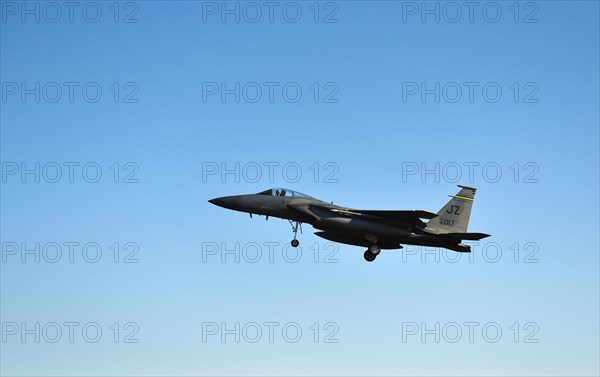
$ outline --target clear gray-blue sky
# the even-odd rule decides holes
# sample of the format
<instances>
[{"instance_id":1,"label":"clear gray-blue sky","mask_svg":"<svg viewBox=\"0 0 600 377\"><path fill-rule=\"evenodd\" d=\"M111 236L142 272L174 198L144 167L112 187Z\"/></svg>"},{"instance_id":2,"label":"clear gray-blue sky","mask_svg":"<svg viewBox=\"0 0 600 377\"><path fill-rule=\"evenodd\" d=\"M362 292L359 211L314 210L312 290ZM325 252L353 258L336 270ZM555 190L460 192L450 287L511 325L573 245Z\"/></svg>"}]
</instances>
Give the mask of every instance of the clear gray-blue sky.
<instances>
[{"instance_id":1,"label":"clear gray-blue sky","mask_svg":"<svg viewBox=\"0 0 600 377\"><path fill-rule=\"evenodd\" d=\"M478 2L235 2L163 1L46 3L1 1L0 37L2 194L1 199L1 374L14 375L599 375L599 5L596 1ZM283 186L335 203L366 209L422 209L436 212L457 190L456 183L478 187L469 230L493 234L475 246L470 256L438 249L412 248L384 252L373 264L363 261L363 248L327 243L304 224L300 250L289 249L291 230L286 221L247 216L210 205L207 199Z\"/></svg>"}]
</instances>

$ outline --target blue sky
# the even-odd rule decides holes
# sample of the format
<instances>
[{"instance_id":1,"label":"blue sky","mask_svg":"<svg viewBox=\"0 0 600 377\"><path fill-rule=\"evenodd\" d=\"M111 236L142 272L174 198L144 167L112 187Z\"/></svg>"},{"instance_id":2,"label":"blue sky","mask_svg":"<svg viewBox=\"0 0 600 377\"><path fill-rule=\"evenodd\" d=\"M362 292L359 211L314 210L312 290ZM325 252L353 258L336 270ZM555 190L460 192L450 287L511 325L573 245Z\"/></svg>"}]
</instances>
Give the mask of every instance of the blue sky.
<instances>
[{"instance_id":1,"label":"blue sky","mask_svg":"<svg viewBox=\"0 0 600 377\"><path fill-rule=\"evenodd\" d=\"M193 1L79 2L70 9L62 3L1 1L0 45L2 194L1 199L1 374L14 375L599 375L599 172L599 5L594 1L475 2L472 9L462 3L369 1L309 2L199 2ZM422 209L437 212L457 190L456 183L478 187L469 230L493 234L457 261L455 252L411 247L383 253L373 264L363 261L363 248L327 243L304 224L299 251L287 247L292 235L287 221L247 216L210 205L207 199L283 186L335 203L366 209Z\"/></svg>"}]
</instances>

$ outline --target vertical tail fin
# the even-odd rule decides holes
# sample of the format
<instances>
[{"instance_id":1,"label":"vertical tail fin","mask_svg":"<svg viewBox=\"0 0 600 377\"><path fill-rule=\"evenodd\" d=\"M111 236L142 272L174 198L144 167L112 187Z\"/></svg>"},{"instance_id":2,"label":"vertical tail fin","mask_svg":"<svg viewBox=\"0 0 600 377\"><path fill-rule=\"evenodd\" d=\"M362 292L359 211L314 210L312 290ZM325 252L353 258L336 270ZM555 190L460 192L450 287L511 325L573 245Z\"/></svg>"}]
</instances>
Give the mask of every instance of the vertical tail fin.
<instances>
[{"instance_id":1,"label":"vertical tail fin","mask_svg":"<svg viewBox=\"0 0 600 377\"><path fill-rule=\"evenodd\" d=\"M458 185L461 189L437 214L438 216L427 223L426 230L436 234L453 233L466 233L470 216L472 206L476 190L476 188Z\"/></svg>"}]
</instances>

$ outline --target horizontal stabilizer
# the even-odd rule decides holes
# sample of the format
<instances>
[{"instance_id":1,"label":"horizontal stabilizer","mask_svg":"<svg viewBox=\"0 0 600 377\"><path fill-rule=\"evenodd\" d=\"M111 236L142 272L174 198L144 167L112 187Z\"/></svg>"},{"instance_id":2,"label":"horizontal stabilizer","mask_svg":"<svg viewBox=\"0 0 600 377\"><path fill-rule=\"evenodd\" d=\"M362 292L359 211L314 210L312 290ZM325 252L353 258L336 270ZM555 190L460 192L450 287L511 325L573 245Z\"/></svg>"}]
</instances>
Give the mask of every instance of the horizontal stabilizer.
<instances>
[{"instance_id":1,"label":"horizontal stabilizer","mask_svg":"<svg viewBox=\"0 0 600 377\"><path fill-rule=\"evenodd\" d=\"M441 236L463 240L479 240L490 236L489 234L481 233L443 233L439 235Z\"/></svg>"}]
</instances>

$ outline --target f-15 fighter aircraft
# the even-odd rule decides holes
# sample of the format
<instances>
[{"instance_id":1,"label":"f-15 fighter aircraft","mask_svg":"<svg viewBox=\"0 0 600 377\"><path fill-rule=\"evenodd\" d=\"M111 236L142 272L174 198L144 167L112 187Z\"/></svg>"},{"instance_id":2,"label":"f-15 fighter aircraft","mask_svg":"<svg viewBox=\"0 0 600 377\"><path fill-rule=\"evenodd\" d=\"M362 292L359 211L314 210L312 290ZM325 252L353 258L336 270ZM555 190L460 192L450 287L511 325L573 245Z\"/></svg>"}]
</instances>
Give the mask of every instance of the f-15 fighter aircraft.
<instances>
[{"instance_id":1,"label":"f-15 fighter aircraft","mask_svg":"<svg viewBox=\"0 0 600 377\"><path fill-rule=\"evenodd\" d=\"M281 218L289 221L294 235L291 246L298 247L297 233L303 223L309 223L319 231L314 234L325 239L341 243L367 247L363 258L369 262L373 262L383 249L401 249L403 244L441 247L460 252L471 252L470 246L461 243L462 240L477 240L490 236L483 233L468 233L467 228L476 188L459 185L460 191L436 214L431 212L419 210L359 210L328 203L295 191L280 188L267 190L254 194L229 196L212 199L210 203L229 209L255 214Z\"/></svg>"}]
</instances>

